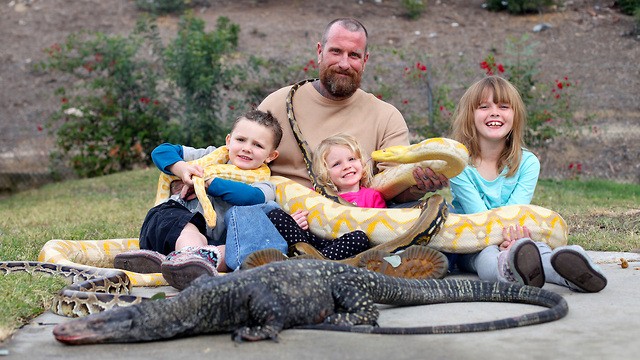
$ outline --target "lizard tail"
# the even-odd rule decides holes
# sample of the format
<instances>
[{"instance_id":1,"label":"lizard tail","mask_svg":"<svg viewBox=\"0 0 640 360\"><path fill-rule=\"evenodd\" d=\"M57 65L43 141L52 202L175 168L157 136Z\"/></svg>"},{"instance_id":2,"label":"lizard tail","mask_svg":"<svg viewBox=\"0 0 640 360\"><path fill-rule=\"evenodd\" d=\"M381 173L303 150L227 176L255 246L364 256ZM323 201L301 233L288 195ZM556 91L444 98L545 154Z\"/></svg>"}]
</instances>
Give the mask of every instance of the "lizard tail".
<instances>
[{"instance_id":1,"label":"lizard tail","mask_svg":"<svg viewBox=\"0 0 640 360\"><path fill-rule=\"evenodd\" d=\"M381 334L437 334L479 332L512 328L545 323L560 319L568 313L568 305L565 299L560 295L535 287L459 279L451 280L404 280L410 283L414 291L423 288L423 293L412 296L403 291L403 299L386 299L375 302L399 305L421 305L456 302L498 302L521 303L542 306L548 309L526 314L490 321L462 324L413 327L376 327L368 325L364 326L341 326L326 324L311 325L299 327L303 329L309 329ZM430 283L426 286L415 284L415 282Z\"/></svg>"}]
</instances>

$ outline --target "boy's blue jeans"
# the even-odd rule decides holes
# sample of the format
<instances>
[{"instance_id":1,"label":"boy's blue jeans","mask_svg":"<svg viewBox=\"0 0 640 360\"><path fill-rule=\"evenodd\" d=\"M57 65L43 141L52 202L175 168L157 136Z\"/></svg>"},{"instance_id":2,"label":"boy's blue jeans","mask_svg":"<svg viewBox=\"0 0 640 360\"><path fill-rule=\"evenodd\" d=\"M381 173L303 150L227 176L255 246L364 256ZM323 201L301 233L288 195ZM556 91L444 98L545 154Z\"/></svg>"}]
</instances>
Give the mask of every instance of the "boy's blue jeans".
<instances>
[{"instance_id":1,"label":"boy's blue jeans","mask_svg":"<svg viewBox=\"0 0 640 360\"><path fill-rule=\"evenodd\" d=\"M225 261L228 267L234 270L238 269L245 257L253 252L263 249L272 248L279 250L285 254L287 253L288 247L286 242L266 215L270 211L280 206L275 202L271 201L263 204L248 206L233 206L225 215L225 224L227 229L227 233L225 253Z\"/></svg>"}]
</instances>

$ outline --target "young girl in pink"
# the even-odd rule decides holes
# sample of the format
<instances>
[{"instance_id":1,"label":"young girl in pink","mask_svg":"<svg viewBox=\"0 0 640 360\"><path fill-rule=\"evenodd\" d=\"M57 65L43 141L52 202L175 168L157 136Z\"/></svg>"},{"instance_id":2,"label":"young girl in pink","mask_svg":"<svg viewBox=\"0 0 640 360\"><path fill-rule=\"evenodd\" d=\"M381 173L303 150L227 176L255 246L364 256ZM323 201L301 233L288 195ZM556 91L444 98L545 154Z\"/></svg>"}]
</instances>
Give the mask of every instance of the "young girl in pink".
<instances>
[{"instance_id":1,"label":"young girl in pink","mask_svg":"<svg viewBox=\"0 0 640 360\"><path fill-rule=\"evenodd\" d=\"M373 169L371 163L364 160L362 156L362 151L357 141L353 136L345 134L338 134L322 141L317 147L313 157L313 170L318 178L318 186L325 186L330 188L341 197L359 207L385 208L386 204L381 194L377 191L366 187L371 181ZM338 260L350 257L370 248L369 240L366 234L359 230L345 234L337 239L324 239L313 234L308 231L307 211L299 210L290 215L281 209L275 209L266 214L290 246L300 242L309 243L328 259Z\"/></svg>"}]
</instances>

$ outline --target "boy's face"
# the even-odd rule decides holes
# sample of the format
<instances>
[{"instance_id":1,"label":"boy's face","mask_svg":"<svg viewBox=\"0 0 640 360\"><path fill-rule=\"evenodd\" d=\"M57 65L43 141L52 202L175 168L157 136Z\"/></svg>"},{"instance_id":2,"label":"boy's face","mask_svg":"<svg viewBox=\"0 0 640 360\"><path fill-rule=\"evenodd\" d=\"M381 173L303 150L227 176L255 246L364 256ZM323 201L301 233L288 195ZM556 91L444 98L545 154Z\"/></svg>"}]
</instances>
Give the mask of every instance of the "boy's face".
<instances>
[{"instance_id":1,"label":"boy's face","mask_svg":"<svg viewBox=\"0 0 640 360\"><path fill-rule=\"evenodd\" d=\"M231 133L226 136L226 145L229 152L230 162L239 168L245 170L257 169L264 163L268 163L274 160L278 156L278 152L273 147L274 136L272 131L267 127L246 119L241 119Z\"/></svg>"}]
</instances>

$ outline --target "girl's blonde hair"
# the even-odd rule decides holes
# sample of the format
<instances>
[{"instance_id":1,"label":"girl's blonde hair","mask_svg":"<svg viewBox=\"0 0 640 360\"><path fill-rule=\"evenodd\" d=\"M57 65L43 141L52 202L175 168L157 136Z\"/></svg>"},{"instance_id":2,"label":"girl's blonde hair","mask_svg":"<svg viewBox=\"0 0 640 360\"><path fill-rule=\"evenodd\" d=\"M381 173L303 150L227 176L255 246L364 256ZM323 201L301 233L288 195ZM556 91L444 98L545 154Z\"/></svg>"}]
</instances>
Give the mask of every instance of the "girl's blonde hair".
<instances>
[{"instance_id":1,"label":"girl's blonde hair","mask_svg":"<svg viewBox=\"0 0 640 360\"><path fill-rule=\"evenodd\" d=\"M498 173L501 173L506 166L508 170L506 177L512 177L517 171L522 157L524 142L524 131L526 119L526 113L525 106L517 89L508 81L498 76L489 76L472 85L462 97L454 113L451 131L451 138L465 145L469 152L469 164L473 166L475 159L481 156L481 151L474 121L474 112L487 97L491 90L493 94L493 100L495 104L504 103L509 104L514 111L513 125L511 131L507 136L506 145L498 161Z\"/></svg>"},{"instance_id":2,"label":"girl's blonde hair","mask_svg":"<svg viewBox=\"0 0 640 360\"><path fill-rule=\"evenodd\" d=\"M318 183L317 186L325 186L329 187L338 193L338 189L330 177L326 158L333 146L343 146L349 148L357 159L359 159L362 165L362 176L360 183L360 187L368 187L372 179L373 169L371 162L364 160L363 155L364 152L355 137L345 133L341 133L325 139L318 145L313 155L312 171L316 174Z\"/></svg>"}]
</instances>

